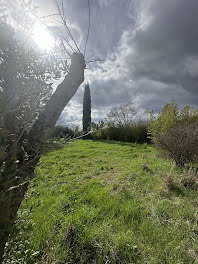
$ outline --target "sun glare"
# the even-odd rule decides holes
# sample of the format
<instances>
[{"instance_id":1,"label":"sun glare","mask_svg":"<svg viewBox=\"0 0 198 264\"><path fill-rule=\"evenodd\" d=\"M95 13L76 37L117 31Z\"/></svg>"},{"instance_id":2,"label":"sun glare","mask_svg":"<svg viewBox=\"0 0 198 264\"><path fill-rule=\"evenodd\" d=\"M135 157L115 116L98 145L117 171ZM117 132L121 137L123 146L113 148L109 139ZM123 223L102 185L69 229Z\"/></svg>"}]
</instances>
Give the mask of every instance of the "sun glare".
<instances>
[{"instance_id":1,"label":"sun glare","mask_svg":"<svg viewBox=\"0 0 198 264\"><path fill-rule=\"evenodd\" d=\"M36 43L41 49L46 51L48 52L53 48L55 41L53 37L48 31L44 25L37 23L36 25L35 23L33 30L32 35L33 33L33 38Z\"/></svg>"}]
</instances>

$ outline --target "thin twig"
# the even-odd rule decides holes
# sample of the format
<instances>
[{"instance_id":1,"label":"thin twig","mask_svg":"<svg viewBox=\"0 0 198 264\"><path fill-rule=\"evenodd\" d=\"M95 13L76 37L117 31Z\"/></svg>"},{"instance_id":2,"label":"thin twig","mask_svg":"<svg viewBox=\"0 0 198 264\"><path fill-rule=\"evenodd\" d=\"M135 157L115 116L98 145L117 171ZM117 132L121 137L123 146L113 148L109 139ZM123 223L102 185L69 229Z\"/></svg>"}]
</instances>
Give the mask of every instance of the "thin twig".
<instances>
[{"instance_id":1,"label":"thin twig","mask_svg":"<svg viewBox=\"0 0 198 264\"><path fill-rule=\"evenodd\" d=\"M61 38L61 43L63 47L67 54L71 57L71 55L67 50Z\"/></svg>"},{"instance_id":2,"label":"thin twig","mask_svg":"<svg viewBox=\"0 0 198 264\"><path fill-rule=\"evenodd\" d=\"M67 37L67 36L64 37L60 36L61 40L62 39L66 42L73 52L75 52L75 50L71 45L68 38Z\"/></svg>"},{"instance_id":3,"label":"thin twig","mask_svg":"<svg viewBox=\"0 0 198 264\"><path fill-rule=\"evenodd\" d=\"M77 44L71 32L72 31L70 31L64 16L64 10L62 10L62 13L60 7L58 3L59 2L56 2L57 8L60 16L62 20L66 30L68 34L71 38L75 45L78 51L80 52L80 49L79 49ZM64 9L63 2L63 0L62 1L62 9Z\"/></svg>"},{"instance_id":4,"label":"thin twig","mask_svg":"<svg viewBox=\"0 0 198 264\"><path fill-rule=\"evenodd\" d=\"M61 5L62 3L62 11L63 19L65 19L64 7L64 3L63 0L62 1Z\"/></svg>"},{"instance_id":5,"label":"thin twig","mask_svg":"<svg viewBox=\"0 0 198 264\"><path fill-rule=\"evenodd\" d=\"M60 36L51 30L50 29L43 20L28 7L26 7L29 11L36 19L38 21L45 26L48 30L49 31L55 36L57 37L61 37ZM24 0L21 1L24 3ZM51 14L54 15L56 14ZM58 13L57 15L59 15ZM49 14L48 16L50 16ZM70 56L71 58L71 55Z\"/></svg>"},{"instance_id":6,"label":"thin twig","mask_svg":"<svg viewBox=\"0 0 198 264\"><path fill-rule=\"evenodd\" d=\"M95 60L86 61L85 60L86 64L96 62L101 62L106 60L98 59L93 59Z\"/></svg>"},{"instance_id":7,"label":"thin twig","mask_svg":"<svg viewBox=\"0 0 198 264\"><path fill-rule=\"evenodd\" d=\"M93 133L93 131L89 131L89 132L78 137L70 139L69 142L73 141L74 140L82 138L88 135Z\"/></svg>"},{"instance_id":8,"label":"thin twig","mask_svg":"<svg viewBox=\"0 0 198 264\"><path fill-rule=\"evenodd\" d=\"M59 16L59 14L51 14L44 16L40 17L41 19L44 18L55 16Z\"/></svg>"},{"instance_id":9,"label":"thin twig","mask_svg":"<svg viewBox=\"0 0 198 264\"><path fill-rule=\"evenodd\" d=\"M88 29L86 41L85 43L84 56L85 57L87 45L88 40L89 36L90 28L90 0L88 0L88 5L89 13L88 11L89 17Z\"/></svg>"}]
</instances>

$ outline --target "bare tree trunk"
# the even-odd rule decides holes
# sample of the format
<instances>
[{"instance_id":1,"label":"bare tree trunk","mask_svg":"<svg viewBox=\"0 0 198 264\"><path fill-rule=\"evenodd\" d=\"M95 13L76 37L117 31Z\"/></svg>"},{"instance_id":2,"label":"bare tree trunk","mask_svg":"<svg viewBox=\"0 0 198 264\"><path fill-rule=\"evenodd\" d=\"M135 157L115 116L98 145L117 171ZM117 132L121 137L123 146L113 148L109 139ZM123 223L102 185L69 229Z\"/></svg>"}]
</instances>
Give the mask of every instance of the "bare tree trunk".
<instances>
[{"instance_id":1,"label":"bare tree trunk","mask_svg":"<svg viewBox=\"0 0 198 264\"><path fill-rule=\"evenodd\" d=\"M63 81L58 87L47 104L45 109L40 115L38 119L33 126L30 132L29 136L29 140L30 144L39 146L38 142L42 142L46 135L51 133L59 117L64 108L76 92L81 83L84 81L84 72L85 64L83 55L75 52L72 56L72 62L70 70L68 74ZM69 89L65 89L65 87L69 87Z\"/></svg>"},{"instance_id":2,"label":"bare tree trunk","mask_svg":"<svg viewBox=\"0 0 198 264\"><path fill-rule=\"evenodd\" d=\"M28 136L28 147L27 151L29 155L29 159L25 163L19 164L17 168L12 167L11 172L8 166L4 169L5 173L1 175L0 180L0 263L2 260L5 245L12 230L13 222L17 214L18 208L19 208L29 184L30 175L34 170L37 163L39 161L42 149L42 143L45 137L50 133L51 133L60 115L64 108L76 92L81 84L84 80L84 71L85 67L84 56L80 53L74 53L72 57L70 70L61 84L59 84L56 90L47 104L44 111L40 115L32 127ZM17 150L7 159L6 164L13 163L13 157L17 159ZM16 138L12 146L16 148ZM15 179L17 175L18 180Z\"/></svg>"},{"instance_id":3,"label":"bare tree trunk","mask_svg":"<svg viewBox=\"0 0 198 264\"><path fill-rule=\"evenodd\" d=\"M13 222L17 213L19 207L26 191L28 187L28 182L25 182L25 183L12 187L5 191L0 193L0 263L2 260L2 258L4 250L5 244L12 229Z\"/></svg>"}]
</instances>

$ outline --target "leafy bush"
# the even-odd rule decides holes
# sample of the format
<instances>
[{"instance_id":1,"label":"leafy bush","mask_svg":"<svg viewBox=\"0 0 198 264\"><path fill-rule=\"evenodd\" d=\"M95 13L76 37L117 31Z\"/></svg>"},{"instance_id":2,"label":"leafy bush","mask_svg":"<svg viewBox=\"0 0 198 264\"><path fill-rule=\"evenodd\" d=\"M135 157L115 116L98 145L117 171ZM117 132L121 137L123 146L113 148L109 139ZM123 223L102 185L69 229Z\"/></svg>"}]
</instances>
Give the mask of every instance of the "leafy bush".
<instances>
[{"instance_id":1,"label":"leafy bush","mask_svg":"<svg viewBox=\"0 0 198 264\"><path fill-rule=\"evenodd\" d=\"M147 143L151 141L147 136L148 133L147 128L147 122L137 118L137 113L132 103L128 103L126 104L114 107L111 109L104 121L99 122L98 124L92 123L92 130L95 132L92 134L92 138L97 139L123 141L128 142Z\"/></svg>"},{"instance_id":2,"label":"leafy bush","mask_svg":"<svg viewBox=\"0 0 198 264\"><path fill-rule=\"evenodd\" d=\"M166 133L172 129L180 124L194 123L198 118L198 109L194 109L188 105L186 105L183 109L179 110L178 106L175 101L171 101L170 103L166 104L162 110L158 115L156 118L153 112L150 113L150 118L148 126L148 129L151 135L152 140L156 143L157 138L163 134Z\"/></svg>"},{"instance_id":3,"label":"leafy bush","mask_svg":"<svg viewBox=\"0 0 198 264\"><path fill-rule=\"evenodd\" d=\"M198 121L191 123L185 122L187 123L181 123L166 133L161 133L156 139L156 144L158 148L158 149L162 150L166 153L167 153L170 158L174 159L177 165L182 166L186 163L196 162L198 159Z\"/></svg>"},{"instance_id":4,"label":"leafy bush","mask_svg":"<svg viewBox=\"0 0 198 264\"><path fill-rule=\"evenodd\" d=\"M140 120L137 121L131 124L129 124L125 126L109 122L106 123L101 126L97 127L96 131L91 136L95 139L112 140L130 142L134 142L141 143L150 142L150 141L147 136L147 122Z\"/></svg>"},{"instance_id":5,"label":"leafy bush","mask_svg":"<svg viewBox=\"0 0 198 264\"><path fill-rule=\"evenodd\" d=\"M61 126L56 126L53 131L52 136L53 137L59 138L63 138L67 136L68 137L74 137L74 131L71 129L67 127Z\"/></svg>"},{"instance_id":6,"label":"leafy bush","mask_svg":"<svg viewBox=\"0 0 198 264\"><path fill-rule=\"evenodd\" d=\"M151 113L149 122L148 127L152 139L154 143L156 143L157 148L167 155L175 161L177 165L182 166L186 163L194 162L198 160L198 109L194 109L187 105L181 111L175 101L171 101L168 105L167 103L157 117L154 116L153 112Z\"/></svg>"}]
</instances>

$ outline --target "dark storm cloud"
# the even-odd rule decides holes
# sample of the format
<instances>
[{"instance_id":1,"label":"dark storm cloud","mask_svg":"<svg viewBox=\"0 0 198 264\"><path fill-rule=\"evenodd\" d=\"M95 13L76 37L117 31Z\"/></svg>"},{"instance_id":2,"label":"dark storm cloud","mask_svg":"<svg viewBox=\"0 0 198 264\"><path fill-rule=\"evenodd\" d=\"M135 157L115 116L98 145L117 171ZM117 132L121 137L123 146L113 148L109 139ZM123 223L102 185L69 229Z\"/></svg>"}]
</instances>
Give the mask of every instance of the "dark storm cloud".
<instances>
[{"instance_id":1,"label":"dark storm cloud","mask_svg":"<svg viewBox=\"0 0 198 264\"><path fill-rule=\"evenodd\" d=\"M162 78L162 82L177 82L183 79L182 76L190 77L188 71L190 64L186 64L188 59L192 58L198 54L198 29L196 26L198 22L198 18L196 10L198 10L198 2L193 0L187 1L183 0L167 1L158 0L153 2L150 9L152 16L152 21L148 27L144 30L139 30L134 37L128 36L128 40L135 50L135 67L134 76L147 76L152 78L150 79L158 79Z\"/></svg>"},{"instance_id":2,"label":"dark storm cloud","mask_svg":"<svg viewBox=\"0 0 198 264\"><path fill-rule=\"evenodd\" d=\"M126 0L122 1L110 0L91 0L91 23L89 39L87 49L88 54L87 55L88 58L92 59L99 56L105 56L109 53L111 53L116 46L121 36L122 32L131 21L132 19L126 15L126 10L128 10L131 1ZM64 3L66 16L71 23L74 22L78 24L81 31L82 38L80 47L82 51L84 48L85 40L87 35L88 25L88 4L87 0L73 0L71 5L71 0L65 0Z\"/></svg>"},{"instance_id":3,"label":"dark storm cloud","mask_svg":"<svg viewBox=\"0 0 198 264\"><path fill-rule=\"evenodd\" d=\"M101 58L106 60L99 64L87 64L88 70L86 70L86 78L90 83L92 102L92 108L94 120L102 119L111 106L127 103L132 100L136 106L138 111L144 112L144 110L151 109L158 111L168 102L174 98L181 106L187 104L198 105L198 18L197 14L198 6L198 0L124 0L120 1L116 0L91 0L91 24L90 35L87 48L87 59ZM65 14L73 32L78 41L81 50L83 50L88 26L88 13L87 0L64 0L65 6ZM82 115L83 85L77 93L61 117L64 122L75 123L81 123ZM37 0L40 7L39 13L45 15L56 12L53 0Z\"/></svg>"},{"instance_id":4,"label":"dark storm cloud","mask_svg":"<svg viewBox=\"0 0 198 264\"><path fill-rule=\"evenodd\" d=\"M113 64L110 60L104 64L104 68L107 73L106 86L102 79L101 84L109 90L109 101L116 90L122 90L124 94L128 94L131 99L135 102L139 110L153 109L159 112L163 105L174 98L180 105L191 104L197 106L198 98L198 26L198 18L197 14L198 6L198 2L194 0L187 1L183 0L167 1L160 0L150 1L150 5L142 6L138 28L134 29L133 25L127 27L121 38L120 43L115 53L114 68L118 68L119 76L110 88L112 81L115 77L111 73ZM92 82L93 89L99 86L99 80L104 78L105 73L99 73L96 69ZM105 96L104 87L101 93ZM97 104L103 104L102 99ZM98 81L93 81L95 77ZM128 84L131 79L131 85Z\"/></svg>"},{"instance_id":5,"label":"dark storm cloud","mask_svg":"<svg viewBox=\"0 0 198 264\"><path fill-rule=\"evenodd\" d=\"M106 61L98 67L94 68L90 65L92 70L86 72L86 79L90 81L93 111L97 111L97 119L101 110L101 117L113 105L125 103L132 101L135 103L138 110L142 112L147 109L153 109L158 112L163 106L163 105L174 98L180 105L191 104L197 106L198 98L198 18L197 14L198 6L198 0L165 0L153 0L141 1L133 0L129 1L103 0L98 1L94 0L91 3L91 28L90 37L88 45L88 57L107 57ZM83 47L86 34L88 20L87 13L87 1L81 1L75 0L71 2L68 0L65 3L67 15L69 20L74 21L78 24L81 32L81 48ZM79 105L82 103L83 91L82 87L73 99ZM76 113L82 114L78 110L76 106Z\"/></svg>"}]
</instances>

